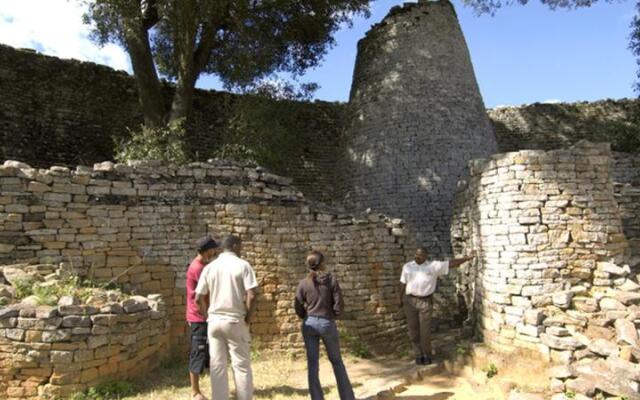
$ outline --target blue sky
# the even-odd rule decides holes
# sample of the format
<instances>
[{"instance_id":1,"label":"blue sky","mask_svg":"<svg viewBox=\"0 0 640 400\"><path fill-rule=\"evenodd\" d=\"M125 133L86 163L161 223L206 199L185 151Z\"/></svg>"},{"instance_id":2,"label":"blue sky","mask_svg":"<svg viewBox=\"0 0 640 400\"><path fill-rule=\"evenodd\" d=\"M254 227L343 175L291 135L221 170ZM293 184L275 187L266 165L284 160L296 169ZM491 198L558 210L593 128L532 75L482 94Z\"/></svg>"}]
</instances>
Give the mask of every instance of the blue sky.
<instances>
[{"instance_id":1,"label":"blue sky","mask_svg":"<svg viewBox=\"0 0 640 400\"><path fill-rule=\"evenodd\" d=\"M634 14L634 1L598 4L586 9L551 11L537 2L524 6L503 7L494 17L486 15L478 17L471 9L454 0L462 28L465 34L482 94L488 107L550 101L590 101L605 98L634 97L633 86L636 69L635 59L628 49L629 25ZM77 2L62 0L0 0L0 42L19 47L29 47L50 55L98 62L120 69L130 70L126 54L114 45L101 49L95 47L87 38L87 30L81 20L82 11ZM330 50L322 66L307 73L303 80L317 82L321 87L316 94L318 99L334 101L347 101L356 53L356 44L372 24L382 19L391 7L402 1L377 0L372 3L372 15L369 20L355 19L353 28L340 31L336 36L337 46ZM199 86L205 88L221 88L215 79L204 78L199 81Z\"/></svg>"}]
</instances>

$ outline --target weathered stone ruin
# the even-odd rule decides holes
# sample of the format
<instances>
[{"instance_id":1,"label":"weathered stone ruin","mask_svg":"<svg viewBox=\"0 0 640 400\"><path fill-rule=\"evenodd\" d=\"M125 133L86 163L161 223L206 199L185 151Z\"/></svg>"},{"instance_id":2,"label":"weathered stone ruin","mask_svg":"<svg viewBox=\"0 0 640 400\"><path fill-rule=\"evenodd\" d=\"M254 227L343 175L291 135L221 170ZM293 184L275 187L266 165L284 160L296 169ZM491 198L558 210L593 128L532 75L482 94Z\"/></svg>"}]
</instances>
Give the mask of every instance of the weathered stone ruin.
<instances>
[{"instance_id":1,"label":"weathered stone ruin","mask_svg":"<svg viewBox=\"0 0 640 400\"><path fill-rule=\"evenodd\" d=\"M421 1L396 7L360 41L350 104L260 102L279 128L291 129L272 143L268 125L264 141L273 146L271 172L243 162L208 160L221 145L227 128L242 109L242 96L204 91L197 92L192 127L185 140L199 162L180 167L151 162L112 164L113 140L142 121L131 77L94 64L66 61L0 46L0 160L9 160L0 165L0 355L0 399L39 398L79 391L110 377L133 376L132 364L157 365L161 358L184 346L185 273L197 238L207 234L219 237L232 233L242 236L246 257L256 269L261 289L253 335L264 345L277 349L296 349L302 345L292 305L294 287L305 274L303 255L312 248L322 250L345 291L347 311L341 327L346 334L375 349L394 350L407 342L403 315L396 305L399 271L418 243L427 245L434 256L462 255L476 249L479 259L444 278L436 294L434 330L456 329L445 335L455 340L463 324L488 346L503 352L525 351L550 363L552 393L573 392L590 397L601 394L640 398L640 281L640 155L628 145L637 134L636 101L624 100L569 104L542 104L485 111L466 46L451 3ZM15 277L21 273L36 276L41 285L54 285L59 265L82 281L98 285L113 282L119 290L60 298L48 305L38 296L19 297ZM46 90L35 84L51 76Z\"/></svg>"},{"instance_id":2,"label":"weathered stone ruin","mask_svg":"<svg viewBox=\"0 0 640 400\"><path fill-rule=\"evenodd\" d=\"M632 202L634 190L623 192L614 189L610 171L612 157L608 145L598 145L582 142L567 150L523 151L493 155L490 159L472 161L470 182L459 194L452 234L457 251L475 249L481 253L478 262L467 278L467 300L473 310L478 333L485 343L500 350L528 349L559 367L553 369L551 387L554 392L572 391L592 397L596 390L606 393L637 398L640 394L640 351L637 328L640 294L637 272L639 265L637 258L627 265L629 250L625 231L632 232L633 219L621 218L626 209L617 205Z\"/></svg>"},{"instance_id":3,"label":"weathered stone ruin","mask_svg":"<svg viewBox=\"0 0 640 400\"><path fill-rule=\"evenodd\" d=\"M255 266L261 292L252 331L259 341L273 348L302 347L298 321L292 306L296 283L305 276L304 255L311 248L322 250L341 283L347 306L342 324L344 331L373 347L395 349L405 340L402 316L397 306L396 283L402 264L414 247L400 220L391 220L375 213L357 218L309 203L286 179L257 169L224 163L199 163L177 168L150 163L129 166L107 162L93 167L34 169L23 163L7 162L0 169L1 264L72 264L80 276L103 282L114 280L138 299L142 308L134 307L128 312L132 299L99 307L90 304L42 308L26 301L12 305L0 312L0 364L3 372L0 378L0 393L7 398L33 398L47 394L67 394L118 374L128 374L130 364L143 361L170 345L178 346L185 340L185 277L187 264L195 255L194 242L205 233L217 237L233 233L242 236L245 257ZM136 337L136 320L151 325ZM111 363L109 369L99 370L103 363ZM104 323L113 331L100 328Z\"/></svg>"},{"instance_id":4,"label":"weathered stone ruin","mask_svg":"<svg viewBox=\"0 0 640 400\"><path fill-rule=\"evenodd\" d=\"M450 256L449 230L456 183L468 173L466 165L471 159L489 156L497 150L497 144L476 81L468 50L453 7L448 1L421 2L395 7L360 40L349 102L351 123L347 130L338 188L351 208L359 210L370 208L404 218L420 242L425 245L434 257Z\"/></svg>"}]
</instances>

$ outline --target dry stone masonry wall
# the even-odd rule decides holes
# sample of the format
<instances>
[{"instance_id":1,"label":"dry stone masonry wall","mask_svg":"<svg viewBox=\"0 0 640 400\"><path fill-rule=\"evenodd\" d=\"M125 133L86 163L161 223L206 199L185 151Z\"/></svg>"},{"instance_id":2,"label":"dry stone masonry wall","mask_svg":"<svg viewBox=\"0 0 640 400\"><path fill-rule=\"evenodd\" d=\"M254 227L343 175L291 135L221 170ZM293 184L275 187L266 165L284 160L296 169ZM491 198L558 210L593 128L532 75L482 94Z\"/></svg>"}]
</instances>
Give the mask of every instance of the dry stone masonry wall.
<instances>
[{"instance_id":1,"label":"dry stone masonry wall","mask_svg":"<svg viewBox=\"0 0 640 400\"><path fill-rule=\"evenodd\" d=\"M420 2L393 8L383 21L375 25L359 43L350 99L351 121L346 140L346 152L341 166L340 189L354 209L370 208L404 218L418 238L435 257L449 255L449 222L457 181L467 174L466 163L471 159L490 155L496 148L495 139L481 99L465 41L452 5L448 1Z\"/></svg>"},{"instance_id":2,"label":"dry stone masonry wall","mask_svg":"<svg viewBox=\"0 0 640 400\"><path fill-rule=\"evenodd\" d=\"M609 172L612 157L608 146L582 142L567 150L541 151L524 151L495 155L491 159L473 161L468 186L460 193L452 234L456 251L475 247L481 254L476 273L470 273L464 287L476 312L478 332L489 345L505 350L526 348L560 366L552 371L551 389L555 392L573 391L592 397L597 389L608 394L636 398L640 397L640 352L637 329L640 292L634 265L624 265L628 248L623 221L626 210L636 194L614 189Z\"/></svg>"},{"instance_id":3,"label":"dry stone masonry wall","mask_svg":"<svg viewBox=\"0 0 640 400\"><path fill-rule=\"evenodd\" d=\"M639 111L637 99L621 99L619 100L604 100L592 102L545 104L537 103L529 105L503 107L487 110L494 128L500 152L508 152L526 149L549 150L569 147L581 140L589 140L595 142L614 142L613 150L621 152L632 152L628 145L637 143L638 137L637 115Z\"/></svg>"},{"instance_id":4,"label":"dry stone masonry wall","mask_svg":"<svg viewBox=\"0 0 640 400\"><path fill-rule=\"evenodd\" d=\"M403 218L420 243L428 248L431 258L451 256L449 232L451 214L457 182L467 174L466 164L470 159L489 156L498 147L478 89L466 44L453 7L448 1L421 1L393 8L381 23L375 25L359 43L350 99L351 123L345 141L344 157L339 165L338 185L347 205L355 210L370 209ZM436 298L438 318L452 320L451 305L457 303L454 282L457 276L453 273L441 281Z\"/></svg>"},{"instance_id":5,"label":"dry stone masonry wall","mask_svg":"<svg viewBox=\"0 0 640 400\"><path fill-rule=\"evenodd\" d=\"M170 325L162 296L152 295L148 297L134 296L120 302L109 302L99 307L71 303L54 307L48 306L31 307L20 305L0 309L0 397L7 400L53 398L65 397L109 379L128 378L143 374L157 366L169 350Z\"/></svg>"},{"instance_id":6,"label":"dry stone masonry wall","mask_svg":"<svg viewBox=\"0 0 640 400\"><path fill-rule=\"evenodd\" d=\"M0 43L0 160L19 160L36 167L88 165L114 159L114 143L128 137L128 129L137 130L143 121L134 80L128 73L92 63L67 60L36 54L32 51L14 49ZM342 129L343 105L324 102L279 102L222 92L196 90L194 107L185 141L187 151L196 161L205 161L213 157L227 145L236 148L239 138L233 136L242 130L244 151L261 154L260 163L281 174L293 177L295 182L310 198L327 201L334 190L334 171ZM164 85L165 96L171 96L173 89L170 85Z\"/></svg>"},{"instance_id":7,"label":"dry stone masonry wall","mask_svg":"<svg viewBox=\"0 0 640 400\"><path fill-rule=\"evenodd\" d=\"M404 342L403 318L396 305L399 272L414 246L401 220L390 220L378 214L370 214L361 218L334 212L323 206L311 204L284 178L257 169L231 164L200 163L178 168L149 163L130 166L108 163L99 164L93 167L34 169L18 162L7 162L0 170L0 264L61 262L73 265L79 275L102 281L114 280L130 292L137 294L159 293L165 301L174 340L184 338L184 294L186 266L195 255L193 246L198 237L208 234L218 237L232 233L240 235L244 242L244 255L255 267L261 288L254 331L259 340L276 348L301 347L298 322L292 308L295 285L305 275L304 254L313 247L326 253L329 267L338 275L345 293L347 307L343 325L345 330L372 348L383 344L388 350Z\"/></svg>"}]
</instances>

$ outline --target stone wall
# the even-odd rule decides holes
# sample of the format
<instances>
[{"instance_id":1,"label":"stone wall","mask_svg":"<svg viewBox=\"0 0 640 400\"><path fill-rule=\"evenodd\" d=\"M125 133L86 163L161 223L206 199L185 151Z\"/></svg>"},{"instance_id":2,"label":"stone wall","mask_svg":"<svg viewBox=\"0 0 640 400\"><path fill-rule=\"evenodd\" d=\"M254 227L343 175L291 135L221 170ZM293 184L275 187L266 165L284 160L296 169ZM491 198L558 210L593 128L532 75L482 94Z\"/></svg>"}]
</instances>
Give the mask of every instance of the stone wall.
<instances>
[{"instance_id":1,"label":"stone wall","mask_svg":"<svg viewBox=\"0 0 640 400\"><path fill-rule=\"evenodd\" d=\"M468 50L452 4L445 0L436 2L422 1L392 8L388 15L371 29L358 44L358 52L350 96L351 122L346 134L344 154L340 164L339 189L349 207L358 210L369 208L405 219L419 241L436 257L450 256L449 224L457 181L467 175L466 164L471 159L490 155L497 147L476 81Z\"/></svg>"},{"instance_id":2,"label":"stone wall","mask_svg":"<svg viewBox=\"0 0 640 400\"><path fill-rule=\"evenodd\" d=\"M635 186L628 184L615 184L615 192L616 200L620 209L624 233L629 243L630 253L634 264L640 263L640 186Z\"/></svg>"},{"instance_id":3,"label":"stone wall","mask_svg":"<svg viewBox=\"0 0 640 400\"><path fill-rule=\"evenodd\" d=\"M615 182L631 184L635 186L640 186L640 154L614 152L611 170L612 178Z\"/></svg>"},{"instance_id":4,"label":"stone wall","mask_svg":"<svg viewBox=\"0 0 640 400\"><path fill-rule=\"evenodd\" d=\"M624 152L637 152L640 144L640 130L637 122L638 104L637 100L627 99L587 102L547 104L536 103L531 105L503 107L488 110L488 114L492 122L498 143L499 151L504 152L516 151L524 149L550 150L569 147L581 140L589 140L595 142L612 142L614 150Z\"/></svg>"},{"instance_id":5,"label":"stone wall","mask_svg":"<svg viewBox=\"0 0 640 400\"><path fill-rule=\"evenodd\" d=\"M469 186L461 195L457 215L456 237L460 247L473 247L482 252L475 279L475 304L478 315L479 330L489 342L534 347L539 343L540 325L536 320L539 306L544 304L555 294L560 295L574 286L587 290L593 287L607 287L613 285L609 275L599 268L601 260L622 262L627 245L609 174L610 152L607 146L581 143L569 150L541 151L524 151L495 155L489 160L474 161Z\"/></svg>"},{"instance_id":6,"label":"stone wall","mask_svg":"<svg viewBox=\"0 0 640 400\"><path fill-rule=\"evenodd\" d=\"M598 392L637 399L640 395L640 351L637 328L640 287L635 269L637 260L630 265L623 264L628 258L626 232L633 233L636 209L637 191L629 185L613 185L609 172L612 157L608 146L580 142L569 149L548 151L523 151L496 155L487 160L477 160L472 163L470 182L459 194L452 234L456 251L460 252L475 248L480 252L477 269L467 274L462 288L475 311L478 333L488 345L507 351L517 348L531 350L559 366L551 370L551 388L553 392L571 391L590 396Z\"/></svg>"},{"instance_id":7,"label":"stone wall","mask_svg":"<svg viewBox=\"0 0 640 400\"><path fill-rule=\"evenodd\" d=\"M135 129L142 122L134 81L126 73L95 64L55 58L0 45L0 138L0 160L16 159L41 168L56 165L74 166L80 164L90 165L113 158L114 140L120 140L127 135L127 127ZM206 161L228 144L233 148L237 143L259 153L258 163L282 175L294 177L294 183L309 197L325 201L335 201L335 182L341 178L342 170L335 167L345 143L343 133L348 123L347 105L336 103L275 102L211 91L197 91L189 134L186 140L188 150L199 160ZM631 158L623 152L637 153L639 139L635 113L637 101L629 99L567 104L538 104L489 110L488 114L497 136L498 149L502 152L526 149L554 149L568 146L582 139L613 142L613 148L621 151L612 170L614 176L637 181L640 162L637 156ZM406 21L400 9L396 9L376 29L398 30L417 29L421 24ZM391 83L394 75L393 57L379 67ZM433 113L434 106L424 112L406 115L410 123ZM364 133L374 139L388 130L382 124L380 129ZM425 174L414 186L433 186ZM416 55L408 48L405 53L397 49L395 55L412 58ZM399 172L386 178L394 183L406 174ZM458 108L457 100L453 99L442 107L453 109ZM411 143L410 136L392 145L401 147ZM440 76L436 67L426 78L430 81ZM392 170L398 170L405 162L399 159ZM374 102L376 97L367 94L369 101ZM380 153L386 152L385 147L380 143ZM394 96L384 97L384 104ZM164 89L169 93L173 90L168 86ZM452 138L446 136L445 144Z\"/></svg>"},{"instance_id":8,"label":"stone wall","mask_svg":"<svg viewBox=\"0 0 640 400\"><path fill-rule=\"evenodd\" d=\"M91 63L60 59L0 45L0 156L0 160L19 160L37 167L88 165L114 159L114 141L125 139L128 128L136 130L143 121L133 78L124 72ZM196 160L203 161L213 157L226 147L234 148L239 142L261 164L278 173L293 177L296 185L303 189L308 196L321 200L331 199L333 191L333 167L337 159L337 149L341 135L343 107L338 104L322 102L309 103L267 100L221 92L196 90L194 109L185 142L187 150ZM165 85L165 92L169 97L173 90L171 86Z\"/></svg>"},{"instance_id":9,"label":"stone wall","mask_svg":"<svg viewBox=\"0 0 640 400\"><path fill-rule=\"evenodd\" d=\"M147 298L136 296L118 303L107 303L100 307L81 305L72 305L29 307L12 307L0 309L0 396L7 400L65 397L109 379L126 378L141 375L158 365L169 351L169 322L161 295L154 295Z\"/></svg>"},{"instance_id":10,"label":"stone wall","mask_svg":"<svg viewBox=\"0 0 640 400\"><path fill-rule=\"evenodd\" d=\"M93 168L79 167L75 170L59 167L37 170L16 162L7 162L0 170L0 264L64 262L74 266L78 274L102 281L115 279L127 289L141 294L160 293L165 300L172 324L171 329L173 338L184 338L184 292L186 266L195 255L194 242L206 233L218 237L232 233L240 235L244 242L244 256L254 265L261 288L256 319L252 330L259 340L275 348L301 347L299 324L292 308L295 285L306 273L304 258L306 251L315 248L326 253L328 266L339 278L346 298L346 314L342 323L344 330L371 347L395 348L406 341L403 318L396 304L400 268L413 251L413 243L399 220L390 220L378 214L356 217L337 213L319 205L312 205L290 184L291 180L264 172L259 169L224 163L199 163L177 168L151 163L130 166L108 163L98 164Z\"/></svg>"}]
</instances>

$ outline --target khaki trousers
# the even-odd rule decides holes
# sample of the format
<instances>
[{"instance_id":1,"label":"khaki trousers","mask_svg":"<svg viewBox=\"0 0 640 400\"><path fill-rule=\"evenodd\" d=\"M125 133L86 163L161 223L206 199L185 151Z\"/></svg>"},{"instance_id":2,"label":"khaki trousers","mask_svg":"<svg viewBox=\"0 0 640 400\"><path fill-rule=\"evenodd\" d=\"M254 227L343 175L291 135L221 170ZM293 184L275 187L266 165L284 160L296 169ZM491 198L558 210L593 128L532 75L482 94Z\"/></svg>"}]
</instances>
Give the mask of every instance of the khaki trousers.
<instances>
[{"instance_id":1,"label":"khaki trousers","mask_svg":"<svg viewBox=\"0 0 640 400\"><path fill-rule=\"evenodd\" d=\"M417 358L418 357L426 356L431 357L432 353L431 344L431 318L433 307L432 297L421 298L405 295L403 301L404 311L405 311L410 338Z\"/></svg>"},{"instance_id":2,"label":"khaki trousers","mask_svg":"<svg viewBox=\"0 0 640 400\"><path fill-rule=\"evenodd\" d=\"M241 400L252 400L254 390L250 356L250 335L248 325L243 321L220 319L212 319L208 326L208 334L210 346L210 367L212 394L212 400L229 400L229 394L228 375L227 371L228 361L227 352L230 354L236 390L236 399Z\"/></svg>"}]
</instances>

